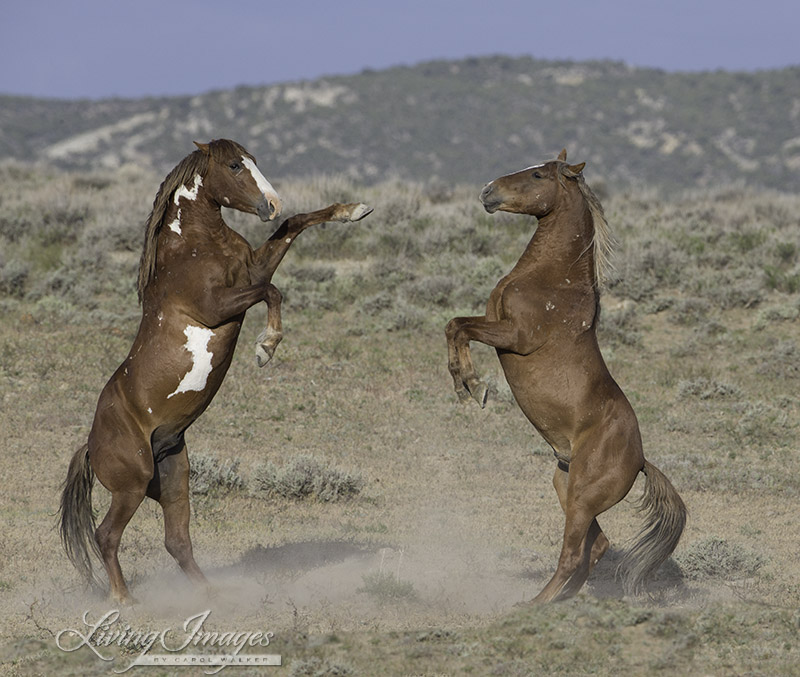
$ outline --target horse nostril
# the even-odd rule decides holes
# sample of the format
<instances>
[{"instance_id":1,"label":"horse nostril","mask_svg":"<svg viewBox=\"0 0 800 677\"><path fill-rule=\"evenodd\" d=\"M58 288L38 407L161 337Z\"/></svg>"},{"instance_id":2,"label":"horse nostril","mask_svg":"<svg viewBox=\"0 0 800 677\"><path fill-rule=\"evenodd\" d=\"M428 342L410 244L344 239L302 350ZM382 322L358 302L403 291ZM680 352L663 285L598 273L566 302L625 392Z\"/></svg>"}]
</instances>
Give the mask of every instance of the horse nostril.
<instances>
[{"instance_id":1,"label":"horse nostril","mask_svg":"<svg viewBox=\"0 0 800 677\"><path fill-rule=\"evenodd\" d=\"M281 212L282 206L279 200L275 199L269 199L268 202L270 214L270 218L277 218Z\"/></svg>"},{"instance_id":2,"label":"horse nostril","mask_svg":"<svg viewBox=\"0 0 800 677\"><path fill-rule=\"evenodd\" d=\"M481 201L483 201L491 195L494 190L494 186L490 182L490 184L485 185L480 194Z\"/></svg>"}]
</instances>

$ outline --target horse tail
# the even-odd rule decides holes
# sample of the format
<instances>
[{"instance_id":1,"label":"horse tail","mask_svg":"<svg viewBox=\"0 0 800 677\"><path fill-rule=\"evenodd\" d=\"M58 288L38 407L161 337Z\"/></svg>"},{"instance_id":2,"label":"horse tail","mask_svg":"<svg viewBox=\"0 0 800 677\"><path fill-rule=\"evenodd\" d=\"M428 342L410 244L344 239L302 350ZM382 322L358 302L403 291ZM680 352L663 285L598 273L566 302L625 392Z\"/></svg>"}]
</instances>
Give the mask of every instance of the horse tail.
<instances>
[{"instance_id":1,"label":"horse tail","mask_svg":"<svg viewBox=\"0 0 800 677\"><path fill-rule=\"evenodd\" d=\"M91 553L100 556L99 549L94 539L95 517L92 507L92 489L94 481L94 473L89 462L88 444L85 444L75 452L70 462L67 477L64 483L60 505L60 534L63 546L69 559L85 580L90 584L96 584L97 580L93 571Z\"/></svg>"},{"instance_id":2,"label":"horse tail","mask_svg":"<svg viewBox=\"0 0 800 677\"><path fill-rule=\"evenodd\" d=\"M618 570L623 576L623 587L626 594L635 594L640 591L643 581L655 572L674 550L683 532L687 517L687 510L681 498L667 477L657 468L646 460L642 470L646 477L644 493L638 506L638 511L644 513L645 523L641 530L619 564Z\"/></svg>"}]
</instances>

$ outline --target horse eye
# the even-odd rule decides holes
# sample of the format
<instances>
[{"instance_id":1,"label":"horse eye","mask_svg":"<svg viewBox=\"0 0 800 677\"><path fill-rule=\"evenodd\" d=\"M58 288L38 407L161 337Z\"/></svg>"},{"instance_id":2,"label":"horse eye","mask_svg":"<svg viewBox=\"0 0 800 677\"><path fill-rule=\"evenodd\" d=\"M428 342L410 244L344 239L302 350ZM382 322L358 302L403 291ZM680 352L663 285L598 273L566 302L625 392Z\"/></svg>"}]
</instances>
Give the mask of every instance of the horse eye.
<instances>
[{"instance_id":1,"label":"horse eye","mask_svg":"<svg viewBox=\"0 0 800 677\"><path fill-rule=\"evenodd\" d=\"M532 175L534 179L539 179L543 178L543 176L539 171L535 171Z\"/></svg>"},{"instance_id":2,"label":"horse eye","mask_svg":"<svg viewBox=\"0 0 800 677\"><path fill-rule=\"evenodd\" d=\"M241 168L240 162L234 161L229 164L230 169L235 172L238 172Z\"/></svg>"}]
</instances>

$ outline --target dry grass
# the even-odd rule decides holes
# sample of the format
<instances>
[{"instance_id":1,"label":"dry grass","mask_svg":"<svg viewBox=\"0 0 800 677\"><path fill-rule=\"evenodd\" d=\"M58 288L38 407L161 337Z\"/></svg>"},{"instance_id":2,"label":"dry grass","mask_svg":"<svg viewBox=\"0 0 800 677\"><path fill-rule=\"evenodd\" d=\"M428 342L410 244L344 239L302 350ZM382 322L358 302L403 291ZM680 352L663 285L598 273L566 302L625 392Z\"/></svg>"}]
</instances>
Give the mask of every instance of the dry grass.
<instances>
[{"instance_id":1,"label":"dry grass","mask_svg":"<svg viewBox=\"0 0 800 677\"><path fill-rule=\"evenodd\" d=\"M422 186L389 183L361 190L338 176L279 187L291 211L317 207L335 199L361 199L377 209L365 222L310 231L300 239L274 280L285 294L284 340L267 369L256 369L251 346L265 319L263 309L250 311L229 376L213 404L187 435L190 457L197 460L201 491L193 495L193 539L197 558L217 590L211 600L190 588L163 547L163 521L155 504L144 503L123 536L121 561L140 604L122 613L133 628L179 627L187 617L209 607L217 630L272 630L289 674L375 674L443 674L618 673L791 674L799 662L800 566L797 559L800 464L796 441L800 416L796 354L800 338L798 291L765 271L775 265L789 281L797 268L800 198L775 194L687 195L675 207L649 193L611 197L605 207L620 244L616 278L604 301L603 347L611 369L639 413L647 457L671 477L690 509L690 522L680 548L642 598L624 601L613 574L620 547L639 527L632 500L619 504L600 519L614 546L577 600L541 609L515 609L513 605L535 595L555 568L563 520L551 483L553 456L516 409L492 351L476 346L476 361L493 386L487 410L457 404L446 367L443 327L448 317L478 311L495 281L515 260L533 228L525 218L483 215L471 188L428 194ZM133 173L100 179L4 169L0 222L0 308L0 418L6 486L0 497L3 555L0 561L1 658L8 674L108 674L110 668L84 649L69 655L56 648L52 634L110 609L107 602L84 591L60 549L53 518L69 455L85 440L99 390L129 348L139 320L133 285L141 224L159 179ZM267 462L277 470L301 455L324 461L323 467L359 476L363 486L348 501L296 500L247 490ZM412 587L414 595L359 594L378 571ZM689 556L711 558L711 574L689 575ZM253 240L263 225L238 215L233 219ZM758 566L730 565L741 554L758 553ZM108 499L100 487L95 500L101 512Z\"/></svg>"}]
</instances>

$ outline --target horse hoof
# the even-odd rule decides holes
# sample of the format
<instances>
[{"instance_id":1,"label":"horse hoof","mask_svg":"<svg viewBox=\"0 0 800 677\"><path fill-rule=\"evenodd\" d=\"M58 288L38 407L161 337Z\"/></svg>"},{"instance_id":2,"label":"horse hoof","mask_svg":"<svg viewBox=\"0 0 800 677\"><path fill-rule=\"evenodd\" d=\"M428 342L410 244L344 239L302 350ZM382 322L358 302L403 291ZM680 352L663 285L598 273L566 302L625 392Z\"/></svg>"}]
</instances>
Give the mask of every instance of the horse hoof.
<instances>
[{"instance_id":1,"label":"horse hoof","mask_svg":"<svg viewBox=\"0 0 800 677\"><path fill-rule=\"evenodd\" d=\"M488 396L488 388L485 384L481 382L474 390L471 390L472 398L478 403L482 409L485 408Z\"/></svg>"},{"instance_id":2,"label":"horse hoof","mask_svg":"<svg viewBox=\"0 0 800 677\"><path fill-rule=\"evenodd\" d=\"M258 367L262 368L271 360L274 351L267 349L264 345L258 344L256 347L256 358Z\"/></svg>"},{"instance_id":3,"label":"horse hoof","mask_svg":"<svg viewBox=\"0 0 800 677\"><path fill-rule=\"evenodd\" d=\"M122 595L118 595L111 594L109 597L109 601L113 604L125 607L132 607L139 604L138 599L129 594Z\"/></svg>"},{"instance_id":4,"label":"horse hoof","mask_svg":"<svg viewBox=\"0 0 800 677\"><path fill-rule=\"evenodd\" d=\"M359 203L354 207L349 216L346 220L350 222L358 221L370 214L374 209L362 203Z\"/></svg>"}]
</instances>

